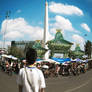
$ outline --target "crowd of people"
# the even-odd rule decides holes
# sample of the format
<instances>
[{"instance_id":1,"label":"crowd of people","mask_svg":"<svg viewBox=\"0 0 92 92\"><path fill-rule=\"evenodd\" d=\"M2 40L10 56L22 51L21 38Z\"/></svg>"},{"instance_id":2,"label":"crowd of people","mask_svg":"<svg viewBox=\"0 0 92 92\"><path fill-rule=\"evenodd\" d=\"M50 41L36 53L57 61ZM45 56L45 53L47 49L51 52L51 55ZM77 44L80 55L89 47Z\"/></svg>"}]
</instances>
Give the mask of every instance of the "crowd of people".
<instances>
[{"instance_id":1,"label":"crowd of people","mask_svg":"<svg viewBox=\"0 0 92 92\"><path fill-rule=\"evenodd\" d=\"M42 70L43 74L44 74L45 78L52 77L56 77L60 75L65 76L69 76L73 75L74 76L82 74L80 73L85 73L89 68L89 62L80 62L72 61L68 62L61 64L63 63L59 64L61 63L52 63L45 61L46 62L41 61L40 63L36 62L35 61L35 65L38 69ZM20 63L17 59L16 61L9 59L5 59L5 61L0 61L0 66L1 70L3 70L5 72L10 75L14 74L18 74L19 70L24 67L26 67L26 60L21 60Z\"/></svg>"},{"instance_id":2,"label":"crowd of people","mask_svg":"<svg viewBox=\"0 0 92 92\"><path fill-rule=\"evenodd\" d=\"M0 69L6 73L10 75L14 74L18 74L20 68L19 65L18 61L14 61L10 59L5 59L4 61L0 60Z\"/></svg>"},{"instance_id":3,"label":"crowd of people","mask_svg":"<svg viewBox=\"0 0 92 92\"><path fill-rule=\"evenodd\" d=\"M74 61L73 63L71 60L71 62L63 64L47 63L46 62L44 63L38 64L37 63L37 67L41 69L43 71L44 75L46 78L51 77L56 77L60 75L65 76L69 76L74 75L72 76L81 75L79 74L84 73L89 69L88 62L84 62L82 63ZM44 64L47 66L49 67L43 67L41 66L44 66Z\"/></svg>"}]
</instances>

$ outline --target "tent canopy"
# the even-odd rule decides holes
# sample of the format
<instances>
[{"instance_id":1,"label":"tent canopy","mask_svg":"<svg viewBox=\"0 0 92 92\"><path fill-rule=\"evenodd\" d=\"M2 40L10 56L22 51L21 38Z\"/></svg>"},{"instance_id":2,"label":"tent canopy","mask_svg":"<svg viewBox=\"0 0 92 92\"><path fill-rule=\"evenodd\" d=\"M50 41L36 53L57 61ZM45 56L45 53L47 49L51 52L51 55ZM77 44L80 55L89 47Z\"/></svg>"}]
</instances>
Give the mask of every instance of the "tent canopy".
<instances>
[{"instance_id":1,"label":"tent canopy","mask_svg":"<svg viewBox=\"0 0 92 92\"><path fill-rule=\"evenodd\" d=\"M52 59L40 60L42 59L38 59L37 58L36 63L47 62L52 63L56 63L56 61Z\"/></svg>"},{"instance_id":2,"label":"tent canopy","mask_svg":"<svg viewBox=\"0 0 92 92\"><path fill-rule=\"evenodd\" d=\"M2 54L1 56L7 58L15 60L19 59L11 55Z\"/></svg>"},{"instance_id":3,"label":"tent canopy","mask_svg":"<svg viewBox=\"0 0 92 92\"><path fill-rule=\"evenodd\" d=\"M71 61L71 59L69 58L53 58L55 57L51 58L57 62L62 63L69 61Z\"/></svg>"}]
</instances>

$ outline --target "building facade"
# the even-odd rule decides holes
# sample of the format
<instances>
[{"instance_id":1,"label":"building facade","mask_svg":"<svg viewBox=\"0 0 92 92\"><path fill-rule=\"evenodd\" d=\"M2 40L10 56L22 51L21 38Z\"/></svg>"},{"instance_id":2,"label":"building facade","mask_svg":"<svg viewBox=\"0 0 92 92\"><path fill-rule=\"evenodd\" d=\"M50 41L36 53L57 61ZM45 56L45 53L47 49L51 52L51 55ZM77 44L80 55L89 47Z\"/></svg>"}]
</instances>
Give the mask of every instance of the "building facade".
<instances>
[{"instance_id":1,"label":"building facade","mask_svg":"<svg viewBox=\"0 0 92 92\"><path fill-rule=\"evenodd\" d=\"M74 43L68 42L70 41L65 40L61 32L61 30L57 30L55 37L55 38L51 40L46 43L48 47L48 50L50 50L50 57L52 57L56 55L61 55L62 59L63 58L69 57L69 53L70 49L73 44ZM27 48L30 47L31 47L37 50L38 59L39 58L43 58L44 55L47 50L47 49L43 47L43 44L41 40L37 40L35 41L12 41L11 43L11 47L16 46L18 48L20 48L24 50L24 54L25 53Z\"/></svg>"}]
</instances>

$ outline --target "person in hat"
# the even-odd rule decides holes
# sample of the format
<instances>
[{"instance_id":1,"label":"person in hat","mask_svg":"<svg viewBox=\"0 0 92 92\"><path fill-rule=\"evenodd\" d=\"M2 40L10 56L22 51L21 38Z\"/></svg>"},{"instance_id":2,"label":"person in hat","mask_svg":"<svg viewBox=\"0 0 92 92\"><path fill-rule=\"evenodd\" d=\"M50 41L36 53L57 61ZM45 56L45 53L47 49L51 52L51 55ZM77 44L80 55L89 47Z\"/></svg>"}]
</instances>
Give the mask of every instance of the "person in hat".
<instances>
[{"instance_id":1,"label":"person in hat","mask_svg":"<svg viewBox=\"0 0 92 92\"><path fill-rule=\"evenodd\" d=\"M26 53L26 63L27 63L26 67L20 69L17 80L17 83L19 88L19 92L44 92L44 88L46 87L44 76L42 72L42 71L37 68L36 67L34 64L36 60L37 56L37 54L36 50L32 48L28 48L28 49Z\"/></svg>"}]
</instances>

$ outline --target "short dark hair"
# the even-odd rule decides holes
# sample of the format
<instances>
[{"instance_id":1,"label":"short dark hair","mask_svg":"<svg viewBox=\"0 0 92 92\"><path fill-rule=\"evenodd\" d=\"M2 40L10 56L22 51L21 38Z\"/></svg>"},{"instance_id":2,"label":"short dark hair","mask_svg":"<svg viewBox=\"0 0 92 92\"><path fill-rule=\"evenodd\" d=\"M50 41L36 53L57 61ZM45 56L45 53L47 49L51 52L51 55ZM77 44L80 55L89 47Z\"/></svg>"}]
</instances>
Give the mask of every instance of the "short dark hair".
<instances>
[{"instance_id":1,"label":"short dark hair","mask_svg":"<svg viewBox=\"0 0 92 92\"><path fill-rule=\"evenodd\" d=\"M26 59L28 64L34 64L35 60L36 62L37 56L37 51L36 50L32 48L28 48L26 54Z\"/></svg>"}]
</instances>

